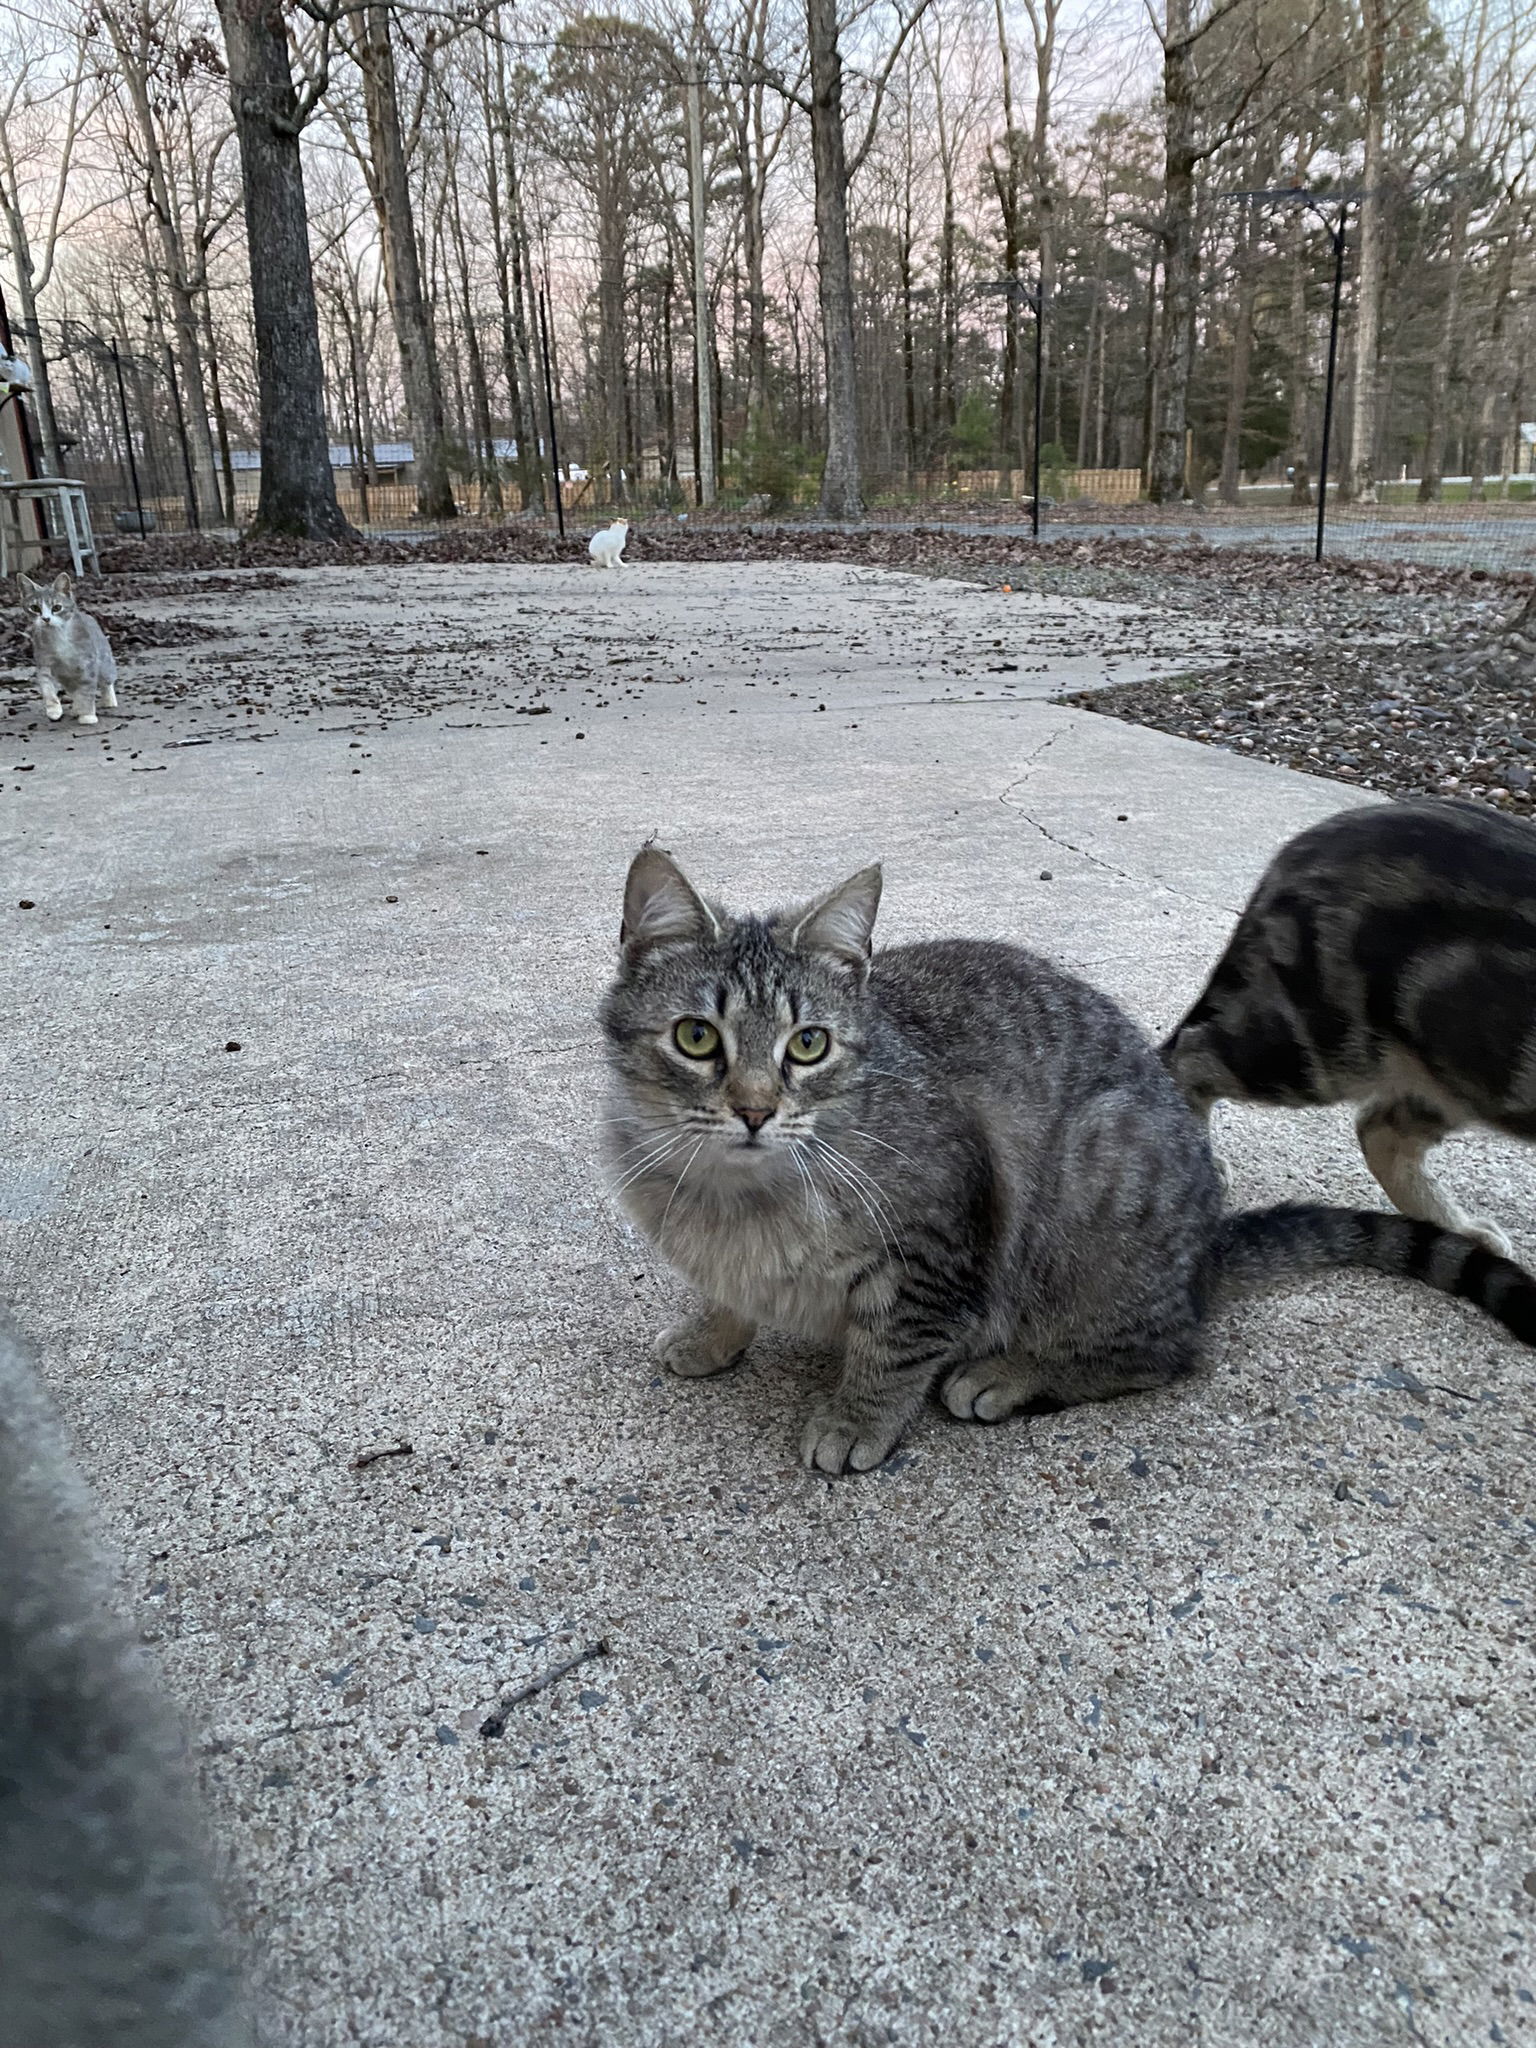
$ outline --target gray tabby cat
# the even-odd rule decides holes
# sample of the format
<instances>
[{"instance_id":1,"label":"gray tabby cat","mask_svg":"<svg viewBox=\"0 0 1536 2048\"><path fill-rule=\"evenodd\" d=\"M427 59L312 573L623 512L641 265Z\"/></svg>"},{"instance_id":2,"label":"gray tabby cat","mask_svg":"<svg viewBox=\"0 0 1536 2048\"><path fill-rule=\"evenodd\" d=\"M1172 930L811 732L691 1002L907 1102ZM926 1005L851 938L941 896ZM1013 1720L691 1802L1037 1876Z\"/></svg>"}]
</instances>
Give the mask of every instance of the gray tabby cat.
<instances>
[{"instance_id":1,"label":"gray tabby cat","mask_svg":"<svg viewBox=\"0 0 1536 2048\"><path fill-rule=\"evenodd\" d=\"M681 1376L714 1374L738 1360L761 1324L842 1350L841 1378L803 1430L803 1460L828 1475L878 1466L936 1385L953 1415L992 1422L1031 1406L1081 1402L1166 1385L1195 1369L1202 1321L1219 1285L1347 1264L1414 1276L1479 1303L1525 1342L1536 1344L1536 1281L1462 1237L1383 1214L1298 1206L1222 1217L1221 1191L1205 1137L1137 1027L1105 996L1019 947L953 939L870 952L881 877L872 866L807 906L735 917L703 899L665 853L647 847L633 861L626 888L619 973L602 1009L613 1085L605 1151L626 1212L705 1299L701 1311L657 1339L658 1355Z\"/></svg>"},{"instance_id":2,"label":"gray tabby cat","mask_svg":"<svg viewBox=\"0 0 1536 2048\"><path fill-rule=\"evenodd\" d=\"M82 725L96 725L98 696L104 709L116 709L117 664L106 636L96 619L78 607L70 575L62 573L46 586L18 573L17 582L23 604L31 617L30 634L38 686L50 721L62 718L61 690L70 690L72 712Z\"/></svg>"},{"instance_id":3,"label":"gray tabby cat","mask_svg":"<svg viewBox=\"0 0 1536 2048\"><path fill-rule=\"evenodd\" d=\"M1402 1213L1473 1237L1505 1257L1510 1243L1496 1223L1470 1219L1438 1189L1423 1165L1426 1152L1456 1128L1477 1122L1515 1137L1536 1138L1536 832L1527 824L1469 804L1423 800L1348 811L1306 831L1283 847L1262 878L1205 990L1164 1046L1162 1058L1202 1119L1219 1098L1285 1106L1356 1102L1359 1139L1368 1167Z\"/></svg>"},{"instance_id":4,"label":"gray tabby cat","mask_svg":"<svg viewBox=\"0 0 1536 2048\"><path fill-rule=\"evenodd\" d=\"M29 1358L0 1315L0 2048L240 2048L250 2040L242 1993L223 1945L171 1720L147 1683L142 1659L113 1612L110 1570L91 1540L91 1506Z\"/></svg>"}]
</instances>

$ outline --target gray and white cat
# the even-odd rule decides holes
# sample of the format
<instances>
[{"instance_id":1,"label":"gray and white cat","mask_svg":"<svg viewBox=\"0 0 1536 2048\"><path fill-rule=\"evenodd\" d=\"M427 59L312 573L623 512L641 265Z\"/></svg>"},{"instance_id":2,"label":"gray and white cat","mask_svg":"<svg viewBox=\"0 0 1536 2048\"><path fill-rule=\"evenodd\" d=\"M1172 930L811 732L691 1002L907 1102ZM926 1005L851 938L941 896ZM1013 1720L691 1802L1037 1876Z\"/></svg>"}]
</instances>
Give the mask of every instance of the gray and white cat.
<instances>
[{"instance_id":1,"label":"gray and white cat","mask_svg":"<svg viewBox=\"0 0 1536 2048\"><path fill-rule=\"evenodd\" d=\"M1468 804L1420 799L1351 810L1313 827L1283 846L1260 881L1205 989L1163 1048L1164 1062L1202 1119L1219 1098L1274 1105L1358 1104L1358 1136L1369 1169L1401 1212L1471 1236L1506 1257L1510 1242L1496 1223L1468 1218L1424 1170L1425 1153L1456 1128L1477 1123L1519 1138L1536 1139L1536 832L1526 823Z\"/></svg>"},{"instance_id":2,"label":"gray and white cat","mask_svg":"<svg viewBox=\"0 0 1536 2048\"><path fill-rule=\"evenodd\" d=\"M872 866L809 904L761 915L732 915L701 897L665 852L644 848L628 872L618 975L602 1009L613 1088L604 1146L618 1196L629 1215L704 1299L700 1312L659 1337L656 1350L674 1374L709 1375L737 1361L763 1324L842 1350L841 1378L805 1424L803 1460L828 1475L878 1466L936 1386L954 1416L994 1422L1029 1406L1067 1404L1162 1386L1195 1369L1202 1322L1220 1286L1339 1265L1410 1275L1479 1303L1525 1342L1536 1344L1536 1280L1465 1238L1386 1214L1298 1205L1226 1217L1207 1140L1143 1035L1109 998L1017 946L954 939L870 951L881 877Z\"/></svg>"},{"instance_id":3,"label":"gray and white cat","mask_svg":"<svg viewBox=\"0 0 1536 2048\"><path fill-rule=\"evenodd\" d=\"M116 709L117 664L106 635L95 618L79 608L70 576L62 572L49 584L38 584L22 573L16 577L22 602L30 616L30 635L38 685L50 721L62 718L61 690L70 691L72 712L82 725L96 725L98 696L104 709Z\"/></svg>"},{"instance_id":4,"label":"gray and white cat","mask_svg":"<svg viewBox=\"0 0 1536 2048\"><path fill-rule=\"evenodd\" d=\"M92 1509L30 1357L0 1313L0 1900L0 2044L16 2048L249 2048L246 1996L220 1930L205 1850L174 1725L112 1603L112 1570L92 1534Z\"/></svg>"}]
</instances>

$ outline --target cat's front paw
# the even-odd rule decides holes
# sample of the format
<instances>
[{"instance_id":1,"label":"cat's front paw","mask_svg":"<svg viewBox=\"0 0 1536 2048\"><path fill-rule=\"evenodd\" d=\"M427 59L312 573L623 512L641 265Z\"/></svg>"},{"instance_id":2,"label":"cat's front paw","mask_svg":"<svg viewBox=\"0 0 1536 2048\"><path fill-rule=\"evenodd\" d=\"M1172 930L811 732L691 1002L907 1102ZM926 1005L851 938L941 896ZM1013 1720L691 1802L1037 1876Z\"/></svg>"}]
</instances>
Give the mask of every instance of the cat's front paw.
<instances>
[{"instance_id":1,"label":"cat's front paw","mask_svg":"<svg viewBox=\"0 0 1536 2048\"><path fill-rule=\"evenodd\" d=\"M78 722L82 725L95 726L98 722L97 714L93 712L80 714Z\"/></svg>"},{"instance_id":2,"label":"cat's front paw","mask_svg":"<svg viewBox=\"0 0 1536 2048\"><path fill-rule=\"evenodd\" d=\"M840 1476L849 1471L864 1472L879 1467L894 1448L901 1434L900 1425L888 1430L866 1423L852 1423L834 1409L817 1409L808 1420L801 1438L801 1459L808 1469L830 1476Z\"/></svg>"},{"instance_id":3,"label":"cat's front paw","mask_svg":"<svg viewBox=\"0 0 1536 2048\"><path fill-rule=\"evenodd\" d=\"M51 721L56 721L62 718L63 710L61 705L47 705L46 710L47 718Z\"/></svg>"},{"instance_id":4,"label":"cat's front paw","mask_svg":"<svg viewBox=\"0 0 1536 2048\"><path fill-rule=\"evenodd\" d=\"M653 1353L671 1373L683 1377L704 1377L720 1373L738 1362L744 1354L753 1333L750 1327L734 1320L704 1316L689 1319L661 1332L653 1342Z\"/></svg>"}]
</instances>

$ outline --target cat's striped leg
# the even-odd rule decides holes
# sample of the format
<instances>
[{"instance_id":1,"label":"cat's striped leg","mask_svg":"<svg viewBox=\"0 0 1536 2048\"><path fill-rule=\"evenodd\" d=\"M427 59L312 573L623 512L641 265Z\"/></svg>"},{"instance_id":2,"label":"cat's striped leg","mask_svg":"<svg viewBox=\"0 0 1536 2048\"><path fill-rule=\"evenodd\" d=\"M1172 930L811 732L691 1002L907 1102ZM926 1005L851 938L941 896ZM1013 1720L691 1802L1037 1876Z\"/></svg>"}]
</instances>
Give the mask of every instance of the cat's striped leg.
<instances>
[{"instance_id":1,"label":"cat's striped leg","mask_svg":"<svg viewBox=\"0 0 1536 2048\"><path fill-rule=\"evenodd\" d=\"M1425 1155L1454 1128L1449 1118L1431 1104L1413 1097L1376 1098L1363 1104L1357 1116L1357 1132L1366 1163L1394 1206L1403 1214L1472 1237L1497 1256L1512 1257L1511 1241L1494 1221L1469 1217L1442 1191L1424 1166Z\"/></svg>"},{"instance_id":2,"label":"cat's striped leg","mask_svg":"<svg viewBox=\"0 0 1536 2048\"><path fill-rule=\"evenodd\" d=\"M854 1283L848 1297L848 1333L840 1377L831 1396L812 1410L801 1439L801 1457L814 1473L867 1473L890 1456L912 1416L919 1412L941 1374L962 1356L975 1356L977 1338L966 1330L964 1275L954 1279L912 1247L898 1272L876 1267Z\"/></svg>"},{"instance_id":3,"label":"cat's striped leg","mask_svg":"<svg viewBox=\"0 0 1536 2048\"><path fill-rule=\"evenodd\" d=\"M63 707L57 687L48 677L39 675L37 679L40 692L44 702L47 718L54 722L63 716Z\"/></svg>"},{"instance_id":4,"label":"cat's striped leg","mask_svg":"<svg viewBox=\"0 0 1536 2048\"><path fill-rule=\"evenodd\" d=\"M660 1333L653 1343L654 1354L672 1373L684 1377L703 1377L717 1374L739 1361L755 1334L755 1326L726 1308L713 1306Z\"/></svg>"}]
</instances>

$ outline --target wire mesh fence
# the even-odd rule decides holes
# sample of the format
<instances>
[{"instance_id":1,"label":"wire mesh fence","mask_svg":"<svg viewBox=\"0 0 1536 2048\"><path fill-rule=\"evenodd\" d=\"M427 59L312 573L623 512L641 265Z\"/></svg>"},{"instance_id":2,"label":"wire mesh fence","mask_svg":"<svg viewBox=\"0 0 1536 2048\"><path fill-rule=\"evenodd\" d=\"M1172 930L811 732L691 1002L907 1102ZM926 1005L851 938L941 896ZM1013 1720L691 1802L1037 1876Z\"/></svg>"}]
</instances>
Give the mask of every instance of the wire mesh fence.
<instances>
[{"instance_id":1,"label":"wire mesh fence","mask_svg":"<svg viewBox=\"0 0 1536 2048\"><path fill-rule=\"evenodd\" d=\"M1536 488L1528 476L1487 484L1483 497L1469 497L1470 480L1448 480L1439 502L1417 503L1409 486L1381 493L1372 505L1336 502L1328 511L1323 552L1335 558L1402 562L1496 573L1536 573ZM1046 546L1099 536L1177 545L1195 536L1213 547L1254 548L1310 557L1316 545L1316 508L1290 505L1281 486L1244 490L1236 507L1202 500L1156 507L1141 497L1138 471L1069 477L1058 499L1043 495L1040 543ZM863 521L873 527L933 526L1030 536L1029 498L997 487L1009 473L976 472L943 479L870 479ZM815 498L770 502L746 492L723 492L709 513L694 506L686 480L676 492L632 489L622 499L587 479L573 478L562 485L564 517L571 531L588 532L617 515L643 526L685 519L762 525L821 523ZM98 537L124 538L186 532L192 528L185 491L126 493L117 478L87 464L84 480ZM420 519L413 483L358 484L342 476L336 493L343 513L368 538L421 538L444 532L446 521ZM544 507L525 508L515 481L501 483L499 506L477 480L455 481L456 524L468 527L534 519L553 527L555 515ZM202 518L201 530L232 534L248 526L257 512L258 478L249 472L236 481L233 520Z\"/></svg>"},{"instance_id":2,"label":"wire mesh fence","mask_svg":"<svg viewBox=\"0 0 1536 2048\"><path fill-rule=\"evenodd\" d=\"M185 413L170 351L151 343L136 347L69 322L50 335L55 391L71 433L59 433L48 466L82 480L99 537L121 540L194 530L234 535L255 518L260 490L259 456L238 442L222 413L199 437ZM1330 481L1322 546L1328 555L1483 571L1536 573L1536 427L1525 427L1498 475L1445 477L1430 502L1420 502L1418 478L1404 474L1378 484L1371 503L1345 501ZM1055 446L1042 450L1040 541L1045 545L1094 535L1183 544L1193 532L1210 544L1305 554L1317 546L1316 480L1296 485L1276 468L1240 485L1231 503L1207 487L1176 504L1151 505L1139 467L1072 467ZM753 488L753 470L724 449L718 500L707 512L698 506L686 447L669 452L651 445L623 481L570 464L560 483L565 518L580 533L620 513L643 524L673 520L816 523L820 519L817 465L809 457L767 491ZM872 526L937 525L1030 536L1031 471L953 465L866 474L864 521ZM419 518L408 440L365 451L344 445L332 449L339 503L352 524L369 537L417 538L443 530L444 522ZM460 455L453 488L457 525L553 518L545 504L525 505L506 441L496 443L496 461Z\"/></svg>"}]
</instances>

